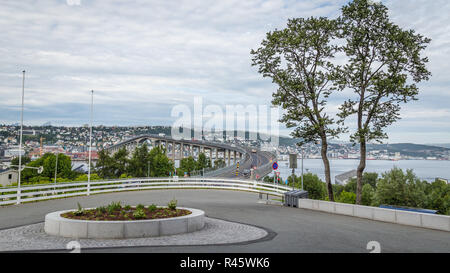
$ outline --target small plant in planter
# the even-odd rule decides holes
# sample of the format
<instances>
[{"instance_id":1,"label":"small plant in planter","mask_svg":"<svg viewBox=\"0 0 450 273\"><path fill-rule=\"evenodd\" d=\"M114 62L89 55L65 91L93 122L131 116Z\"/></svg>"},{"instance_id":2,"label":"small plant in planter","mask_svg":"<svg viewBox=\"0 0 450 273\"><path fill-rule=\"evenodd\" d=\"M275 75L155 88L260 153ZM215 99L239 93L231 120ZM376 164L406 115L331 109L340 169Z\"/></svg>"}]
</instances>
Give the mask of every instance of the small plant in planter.
<instances>
[{"instance_id":1,"label":"small plant in planter","mask_svg":"<svg viewBox=\"0 0 450 273\"><path fill-rule=\"evenodd\" d=\"M157 208L158 207L154 204L153 204L149 206L148 205L148 209L152 212L156 210Z\"/></svg>"},{"instance_id":2,"label":"small plant in planter","mask_svg":"<svg viewBox=\"0 0 450 273\"><path fill-rule=\"evenodd\" d=\"M96 212L100 214L103 214L107 212L107 208L103 206L98 207L96 208Z\"/></svg>"},{"instance_id":3,"label":"small plant in planter","mask_svg":"<svg viewBox=\"0 0 450 273\"><path fill-rule=\"evenodd\" d=\"M168 203L168 208L172 210L176 210L177 204L177 200L173 199Z\"/></svg>"},{"instance_id":4,"label":"small plant in planter","mask_svg":"<svg viewBox=\"0 0 450 273\"><path fill-rule=\"evenodd\" d=\"M77 207L78 207L77 211L74 212L74 215L79 216L83 215L84 213L84 211L81 205L79 204L81 203L77 203Z\"/></svg>"},{"instance_id":5,"label":"small plant in planter","mask_svg":"<svg viewBox=\"0 0 450 273\"><path fill-rule=\"evenodd\" d=\"M135 208L129 205L122 206L120 202L113 202L106 206L101 206L94 209L83 209L78 202L78 210L71 211L60 215L65 218L74 219L103 221L113 220L111 221L130 220L155 219L166 218L188 215L192 212L186 210L177 208L177 200L173 199L168 203L167 208L159 208L155 203L148 206L138 204Z\"/></svg>"},{"instance_id":6,"label":"small plant in planter","mask_svg":"<svg viewBox=\"0 0 450 273\"><path fill-rule=\"evenodd\" d=\"M133 212L133 217L136 219L141 219L146 218L146 216L145 212L141 207L140 209L136 209L134 213Z\"/></svg>"}]
</instances>

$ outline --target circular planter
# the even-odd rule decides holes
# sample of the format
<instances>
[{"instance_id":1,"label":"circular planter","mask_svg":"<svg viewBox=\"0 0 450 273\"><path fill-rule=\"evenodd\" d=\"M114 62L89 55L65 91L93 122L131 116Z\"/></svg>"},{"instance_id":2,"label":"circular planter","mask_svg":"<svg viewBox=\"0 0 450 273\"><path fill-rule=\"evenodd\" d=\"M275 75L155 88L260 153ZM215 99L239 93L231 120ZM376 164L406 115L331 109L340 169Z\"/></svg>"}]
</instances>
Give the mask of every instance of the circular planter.
<instances>
[{"instance_id":1,"label":"circular planter","mask_svg":"<svg viewBox=\"0 0 450 273\"><path fill-rule=\"evenodd\" d=\"M115 221L104 221L82 220L70 219L61 217L61 214L76 210L69 210L53 212L46 215L44 229L47 234L51 235L74 238L105 239L120 239L165 236L192 232L200 230L204 227L204 211L196 209L179 207L183 209L191 211L191 214L177 217L169 218L145 220Z\"/></svg>"}]
</instances>

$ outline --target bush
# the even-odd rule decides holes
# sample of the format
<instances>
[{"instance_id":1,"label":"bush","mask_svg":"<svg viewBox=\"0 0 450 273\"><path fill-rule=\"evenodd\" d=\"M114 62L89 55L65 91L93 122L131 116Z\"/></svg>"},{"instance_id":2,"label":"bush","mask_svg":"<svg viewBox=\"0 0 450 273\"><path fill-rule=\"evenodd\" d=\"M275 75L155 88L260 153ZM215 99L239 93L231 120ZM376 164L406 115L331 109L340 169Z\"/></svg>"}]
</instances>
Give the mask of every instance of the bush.
<instances>
[{"instance_id":1,"label":"bush","mask_svg":"<svg viewBox=\"0 0 450 273\"><path fill-rule=\"evenodd\" d=\"M103 214L107 212L107 208L104 206L99 206L101 207L97 207L96 210L98 213L102 213Z\"/></svg>"},{"instance_id":2,"label":"bush","mask_svg":"<svg viewBox=\"0 0 450 273\"><path fill-rule=\"evenodd\" d=\"M361 204L366 206L370 206L372 203L374 198L375 192L374 188L369 184L365 184L362 188L361 199Z\"/></svg>"},{"instance_id":3,"label":"bush","mask_svg":"<svg viewBox=\"0 0 450 273\"><path fill-rule=\"evenodd\" d=\"M356 194L352 192L349 192L343 191L340 195L338 200L337 201L341 203L355 204L356 200Z\"/></svg>"},{"instance_id":4,"label":"bush","mask_svg":"<svg viewBox=\"0 0 450 273\"><path fill-rule=\"evenodd\" d=\"M151 211L155 211L157 209L157 205L153 204L149 206L148 205L148 209Z\"/></svg>"},{"instance_id":5,"label":"bush","mask_svg":"<svg viewBox=\"0 0 450 273\"><path fill-rule=\"evenodd\" d=\"M120 210L122 207L120 200L119 202L113 202L107 206L107 210L110 214L114 212L115 211Z\"/></svg>"},{"instance_id":6,"label":"bush","mask_svg":"<svg viewBox=\"0 0 450 273\"><path fill-rule=\"evenodd\" d=\"M410 170L407 170L405 174L401 169L395 168L387 172L383 173L381 179L378 180L374 201L375 205L385 204L389 205L413 207L425 207L426 197L425 192L427 183L422 181Z\"/></svg>"},{"instance_id":7,"label":"bush","mask_svg":"<svg viewBox=\"0 0 450 273\"><path fill-rule=\"evenodd\" d=\"M142 204L138 204L136 207L136 209L137 209L140 210L138 209L142 210L146 207Z\"/></svg>"},{"instance_id":8,"label":"bush","mask_svg":"<svg viewBox=\"0 0 450 273\"><path fill-rule=\"evenodd\" d=\"M172 210L175 210L177 206L177 200L174 199L172 200L168 203L168 208Z\"/></svg>"},{"instance_id":9,"label":"bush","mask_svg":"<svg viewBox=\"0 0 450 273\"><path fill-rule=\"evenodd\" d=\"M133 212L133 217L136 219L142 219L146 217L145 211L141 208L140 209L136 209L134 213Z\"/></svg>"}]
</instances>

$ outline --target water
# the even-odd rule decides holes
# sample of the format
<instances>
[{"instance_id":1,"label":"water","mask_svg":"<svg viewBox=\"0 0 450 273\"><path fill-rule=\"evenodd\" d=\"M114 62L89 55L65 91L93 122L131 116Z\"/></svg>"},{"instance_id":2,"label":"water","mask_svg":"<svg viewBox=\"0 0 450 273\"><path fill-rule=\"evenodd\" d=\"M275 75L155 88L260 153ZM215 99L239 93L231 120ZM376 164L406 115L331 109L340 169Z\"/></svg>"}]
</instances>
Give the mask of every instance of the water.
<instances>
[{"instance_id":1,"label":"water","mask_svg":"<svg viewBox=\"0 0 450 273\"><path fill-rule=\"evenodd\" d=\"M395 166L406 171L406 169L413 169L413 171L421 180L434 181L436 177L447 179L450 179L450 161L432 160L401 160L397 161L385 160L367 160L365 172L375 172L380 174L390 170ZM331 159L330 162L332 183L334 183L334 177L344 172L356 169L359 162L359 160L345 159ZM324 169L322 159L304 159L304 173L310 172L319 176L324 182ZM280 176L284 179L291 175L292 171L289 167L288 161L278 161L279 165L278 171L280 172ZM297 176L301 176L301 159L298 159L297 165L298 167L295 171Z\"/></svg>"}]
</instances>

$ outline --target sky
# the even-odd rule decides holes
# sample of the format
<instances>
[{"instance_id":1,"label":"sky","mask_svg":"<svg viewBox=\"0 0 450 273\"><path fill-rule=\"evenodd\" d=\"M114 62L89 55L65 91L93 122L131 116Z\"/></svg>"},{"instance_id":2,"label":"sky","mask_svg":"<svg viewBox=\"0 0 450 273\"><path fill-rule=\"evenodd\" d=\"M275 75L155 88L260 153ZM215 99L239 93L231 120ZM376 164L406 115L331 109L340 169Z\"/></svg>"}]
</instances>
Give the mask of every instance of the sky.
<instances>
[{"instance_id":1,"label":"sky","mask_svg":"<svg viewBox=\"0 0 450 273\"><path fill-rule=\"evenodd\" d=\"M258 48L267 31L285 28L288 18L318 16L337 17L346 1L336 0L275 0L271 1L253 0L208 1L204 0L171 1L123 0L109 1L93 0L28 0L16 1L0 0L0 124L19 123L22 85L22 71L26 69L24 124L39 125L50 121L52 125L73 126L89 123L90 117L91 90L94 90L94 125L172 125L177 118L171 114L176 105L194 106L194 97L202 98L203 106L216 105L225 110L226 105L270 105L271 95L277 88L269 79L264 79L251 64L250 50ZM433 75L429 81L419 84L420 90L419 100L403 106L400 120L387 129L389 143L407 142L420 143L450 143L450 16L450 0L390 0L382 1L389 9L390 18L404 29L413 29L433 40L424 53L430 60L428 66ZM288 135L290 130L281 125L280 134ZM339 140L348 141L348 135L343 135Z\"/></svg>"}]
</instances>

